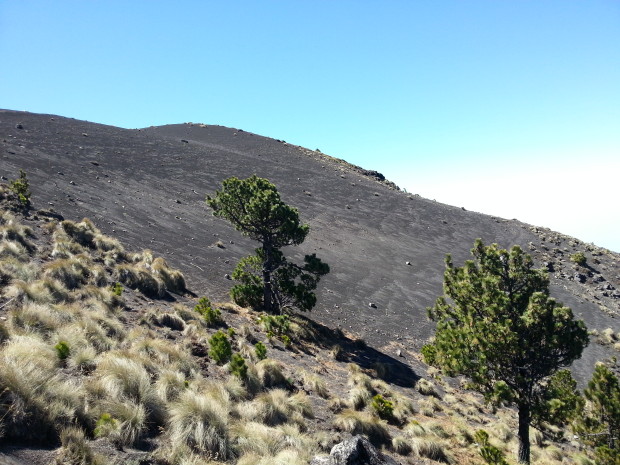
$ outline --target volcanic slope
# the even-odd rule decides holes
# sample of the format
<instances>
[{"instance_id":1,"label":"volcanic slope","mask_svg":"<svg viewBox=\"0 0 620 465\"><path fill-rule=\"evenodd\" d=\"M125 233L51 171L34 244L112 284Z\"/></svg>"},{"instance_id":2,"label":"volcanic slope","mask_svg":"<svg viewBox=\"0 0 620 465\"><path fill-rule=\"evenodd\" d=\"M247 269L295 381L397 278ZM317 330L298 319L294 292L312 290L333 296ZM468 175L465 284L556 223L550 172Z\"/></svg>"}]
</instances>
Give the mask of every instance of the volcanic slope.
<instances>
[{"instance_id":1,"label":"volcanic slope","mask_svg":"<svg viewBox=\"0 0 620 465\"><path fill-rule=\"evenodd\" d=\"M445 253L451 253L457 265L467 259L475 238L507 248L518 243L542 265L547 263L551 270L551 295L572 308L591 330L619 332L617 316L620 312L620 270L618 254L542 228L468 211L403 192L377 175L327 155L238 129L190 123L129 130L56 116L0 110L0 130L3 176L14 179L21 168L28 172L36 208L51 207L74 221L88 216L105 233L113 235L132 248L149 248L186 274L190 288L218 299L225 299L232 283L228 278L238 259L251 253L257 244L239 234L226 222L213 217L203 199L221 186L221 181L230 175L242 178L255 174L275 183L284 201L298 208L303 221L309 223L312 230L303 246L284 250L295 258L314 252L331 266L331 272L320 285L318 306L312 311L312 318L365 339L370 345L393 354L399 348L407 361L415 358L420 347L434 330L424 311L441 294ZM576 373L587 374L595 362L609 356L613 351L593 341L576 365ZM589 266L579 267L569 261L570 254L584 251Z\"/></svg>"}]
</instances>

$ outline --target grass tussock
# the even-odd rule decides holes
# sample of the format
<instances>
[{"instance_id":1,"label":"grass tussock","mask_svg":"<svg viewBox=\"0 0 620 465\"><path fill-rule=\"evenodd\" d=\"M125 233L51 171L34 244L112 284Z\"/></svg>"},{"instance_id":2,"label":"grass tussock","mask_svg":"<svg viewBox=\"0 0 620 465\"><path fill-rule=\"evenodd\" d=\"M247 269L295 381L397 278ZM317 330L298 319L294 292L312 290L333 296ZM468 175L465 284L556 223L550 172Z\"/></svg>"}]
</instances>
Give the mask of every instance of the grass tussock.
<instances>
[{"instance_id":1,"label":"grass tussock","mask_svg":"<svg viewBox=\"0 0 620 465\"><path fill-rule=\"evenodd\" d=\"M147 296L155 298L161 298L166 294L165 286L162 280L157 277L153 276L149 270L139 265L129 264L122 264L117 266L115 278L120 282L130 288L138 290Z\"/></svg>"},{"instance_id":2,"label":"grass tussock","mask_svg":"<svg viewBox=\"0 0 620 465\"><path fill-rule=\"evenodd\" d=\"M36 442L40 442L56 438L60 429L71 424L85 423L87 419L84 402L85 393L79 384L64 378L57 369L60 361L55 349L37 337L13 335L0 352L0 409L1 429L5 437Z\"/></svg>"},{"instance_id":3,"label":"grass tussock","mask_svg":"<svg viewBox=\"0 0 620 465\"><path fill-rule=\"evenodd\" d=\"M413 448L410 440L406 438L401 436L397 436L392 439L391 445L391 449L396 453L400 455L408 455L412 452Z\"/></svg>"},{"instance_id":4,"label":"grass tussock","mask_svg":"<svg viewBox=\"0 0 620 465\"><path fill-rule=\"evenodd\" d=\"M67 289L72 290L80 287L87 282L90 275L89 269L92 264L85 258L80 259L74 257L65 259L59 259L49 263L43 267L43 277L57 280L63 284Z\"/></svg>"},{"instance_id":5,"label":"grass tussock","mask_svg":"<svg viewBox=\"0 0 620 465\"><path fill-rule=\"evenodd\" d=\"M256 364L256 370L257 376L261 384L265 388L282 387L286 388L291 384L283 372L283 365L281 362L268 358L263 360L262 360Z\"/></svg>"},{"instance_id":6,"label":"grass tussock","mask_svg":"<svg viewBox=\"0 0 620 465\"><path fill-rule=\"evenodd\" d=\"M232 455L231 444L228 433L228 424L229 418L228 403L219 398L211 396L206 393L201 393L186 389L169 408L168 433L169 446L173 451L188 447L191 451L203 454L210 454L220 460L225 460Z\"/></svg>"},{"instance_id":7,"label":"grass tussock","mask_svg":"<svg viewBox=\"0 0 620 465\"><path fill-rule=\"evenodd\" d=\"M360 434L366 435L373 444L378 445L384 445L390 443L390 435L386 422L368 413L356 411L348 408L334 417L333 424L336 429L355 435Z\"/></svg>"},{"instance_id":8,"label":"grass tussock","mask_svg":"<svg viewBox=\"0 0 620 465\"><path fill-rule=\"evenodd\" d=\"M22 304L28 301L40 303L57 303L69 301L70 299L69 291L65 288L61 282L51 279L41 279L32 282L28 282L21 280L13 280L10 285L5 288L4 292L4 296L9 299L13 299L17 304Z\"/></svg>"},{"instance_id":9,"label":"grass tussock","mask_svg":"<svg viewBox=\"0 0 620 465\"><path fill-rule=\"evenodd\" d=\"M239 415L243 418L249 421L257 421L270 426L274 426L289 422L293 422L300 426L304 426L304 418L312 418L312 409L309 401L305 393L301 392L291 395L286 391L282 389L274 389L259 395L255 400L239 405L237 410Z\"/></svg>"},{"instance_id":10,"label":"grass tussock","mask_svg":"<svg viewBox=\"0 0 620 465\"><path fill-rule=\"evenodd\" d=\"M423 458L427 458L442 463L453 463L449 456L444 445L439 441L431 439L418 437L411 440L412 451L415 456Z\"/></svg>"},{"instance_id":11,"label":"grass tussock","mask_svg":"<svg viewBox=\"0 0 620 465\"><path fill-rule=\"evenodd\" d=\"M431 396L439 399L440 397L437 391L436 387L434 383L423 378L420 378L416 383L415 387L417 391L421 394L425 396Z\"/></svg>"},{"instance_id":12,"label":"grass tussock","mask_svg":"<svg viewBox=\"0 0 620 465\"><path fill-rule=\"evenodd\" d=\"M330 396L325 379L319 375L315 373L310 373L306 371L302 371L301 378L305 388L315 393L319 396L325 399L329 398Z\"/></svg>"},{"instance_id":13,"label":"grass tussock","mask_svg":"<svg viewBox=\"0 0 620 465\"><path fill-rule=\"evenodd\" d=\"M156 276L163 281L165 288L171 292L178 294L183 294L186 290L186 284L184 276L179 270L171 269L163 258L159 257L154 259L151 265L151 268Z\"/></svg>"},{"instance_id":14,"label":"grass tussock","mask_svg":"<svg viewBox=\"0 0 620 465\"><path fill-rule=\"evenodd\" d=\"M74 427L67 427L61 431L60 436L62 446L59 450L54 461L54 465L105 465L106 461L103 457L93 452L87 440L84 430Z\"/></svg>"}]
</instances>

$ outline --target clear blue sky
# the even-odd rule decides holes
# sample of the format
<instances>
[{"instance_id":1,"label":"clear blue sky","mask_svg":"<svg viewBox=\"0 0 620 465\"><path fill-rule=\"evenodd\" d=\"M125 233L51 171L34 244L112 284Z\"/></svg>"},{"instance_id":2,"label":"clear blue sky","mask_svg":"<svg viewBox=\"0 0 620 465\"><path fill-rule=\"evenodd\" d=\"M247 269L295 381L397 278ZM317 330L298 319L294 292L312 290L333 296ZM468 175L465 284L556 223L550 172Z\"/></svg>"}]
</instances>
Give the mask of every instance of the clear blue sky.
<instances>
[{"instance_id":1,"label":"clear blue sky","mask_svg":"<svg viewBox=\"0 0 620 465\"><path fill-rule=\"evenodd\" d=\"M620 0L385 1L345 0L129 1L58 1L0 0L0 107L56 114L129 128L190 121L226 125L299 144L381 172L408 191L469 209L546 226L620 252Z\"/></svg>"}]
</instances>

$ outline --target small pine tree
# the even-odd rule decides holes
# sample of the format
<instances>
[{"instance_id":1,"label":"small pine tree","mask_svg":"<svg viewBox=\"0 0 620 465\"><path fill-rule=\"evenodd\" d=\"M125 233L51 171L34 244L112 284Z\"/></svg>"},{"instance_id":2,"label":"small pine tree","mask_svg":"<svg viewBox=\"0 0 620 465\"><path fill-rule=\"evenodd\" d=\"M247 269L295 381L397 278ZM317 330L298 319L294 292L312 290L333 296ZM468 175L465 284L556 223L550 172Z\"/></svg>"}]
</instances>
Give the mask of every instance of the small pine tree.
<instances>
[{"instance_id":1,"label":"small pine tree","mask_svg":"<svg viewBox=\"0 0 620 465\"><path fill-rule=\"evenodd\" d=\"M194 310L202 315L205 321L208 326L215 326L222 323L222 319L220 310L216 308L213 308L209 299L205 297L199 299L198 303L195 307Z\"/></svg>"},{"instance_id":2,"label":"small pine tree","mask_svg":"<svg viewBox=\"0 0 620 465\"><path fill-rule=\"evenodd\" d=\"M56 349L59 359L64 361L65 360L69 357L70 353L70 348L69 344L65 341L60 341L53 347Z\"/></svg>"},{"instance_id":3,"label":"small pine tree","mask_svg":"<svg viewBox=\"0 0 620 465\"><path fill-rule=\"evenodd\" d=\"M238 353L234 353L231 358L230 364L229 365L229 369L231 373L243 380L246 379L247 375L248 368L246 363L243 357Z\"/></svg>"},{"instance_id":4,"label":"small pine tree","mask_svg":"<svg viewBox=\"0 0 620 465\"><path fill-rule=\"evenodd\" d=\"M218 330L209 340L210 349L209 351L209 355L216 363L221 364L225 363L230 360L232 353L232 348L230 342L228 338L224 332Z\"/></svg>"},{"instance_id":5,"label":"small pine tree","mask_svg":"<svg viewBox=\"0 0 620 465\"><path fill-rule=\"evenodd\" d=\"M255 347L255 353L258 360L264 360L267 356L267 349L265 345L261 342L260 341L255 344L254 349Z\"/></svg>"},{"instance_id":6,"label":"small pine tree","mask_svg":"<svg viewBox=\"0 0 620 465\"><path fill-rule=\"evenodd\" d=\"M24 170L20 169L20 174L19 178L14 180L9 183L9 187L17 196L20 202L25 209L29 208L31 204L30 201L31 193L29 189L29 182L26 174Z\"/></svg>"}]
</instances>

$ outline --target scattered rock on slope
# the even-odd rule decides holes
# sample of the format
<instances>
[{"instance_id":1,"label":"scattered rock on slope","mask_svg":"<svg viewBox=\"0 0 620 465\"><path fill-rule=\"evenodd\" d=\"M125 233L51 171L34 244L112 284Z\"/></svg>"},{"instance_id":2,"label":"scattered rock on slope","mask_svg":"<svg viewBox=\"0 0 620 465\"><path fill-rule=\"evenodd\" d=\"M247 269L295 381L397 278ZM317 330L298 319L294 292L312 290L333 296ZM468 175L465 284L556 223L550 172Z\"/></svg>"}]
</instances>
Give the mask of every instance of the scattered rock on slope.
<instances>
[{"instance_id":1,"label":"scattered rock on slope","mask_svg":"<svg viewBox=\"0 0 620 465\"><path fill-rule=\"evenodd\" d=\"M400 465L395 460L382 454L363 436L357 435L350 439L335 445L332 449L328 457L315 457L310 463L310 465Z\"/></svg>"}]
</instances>

